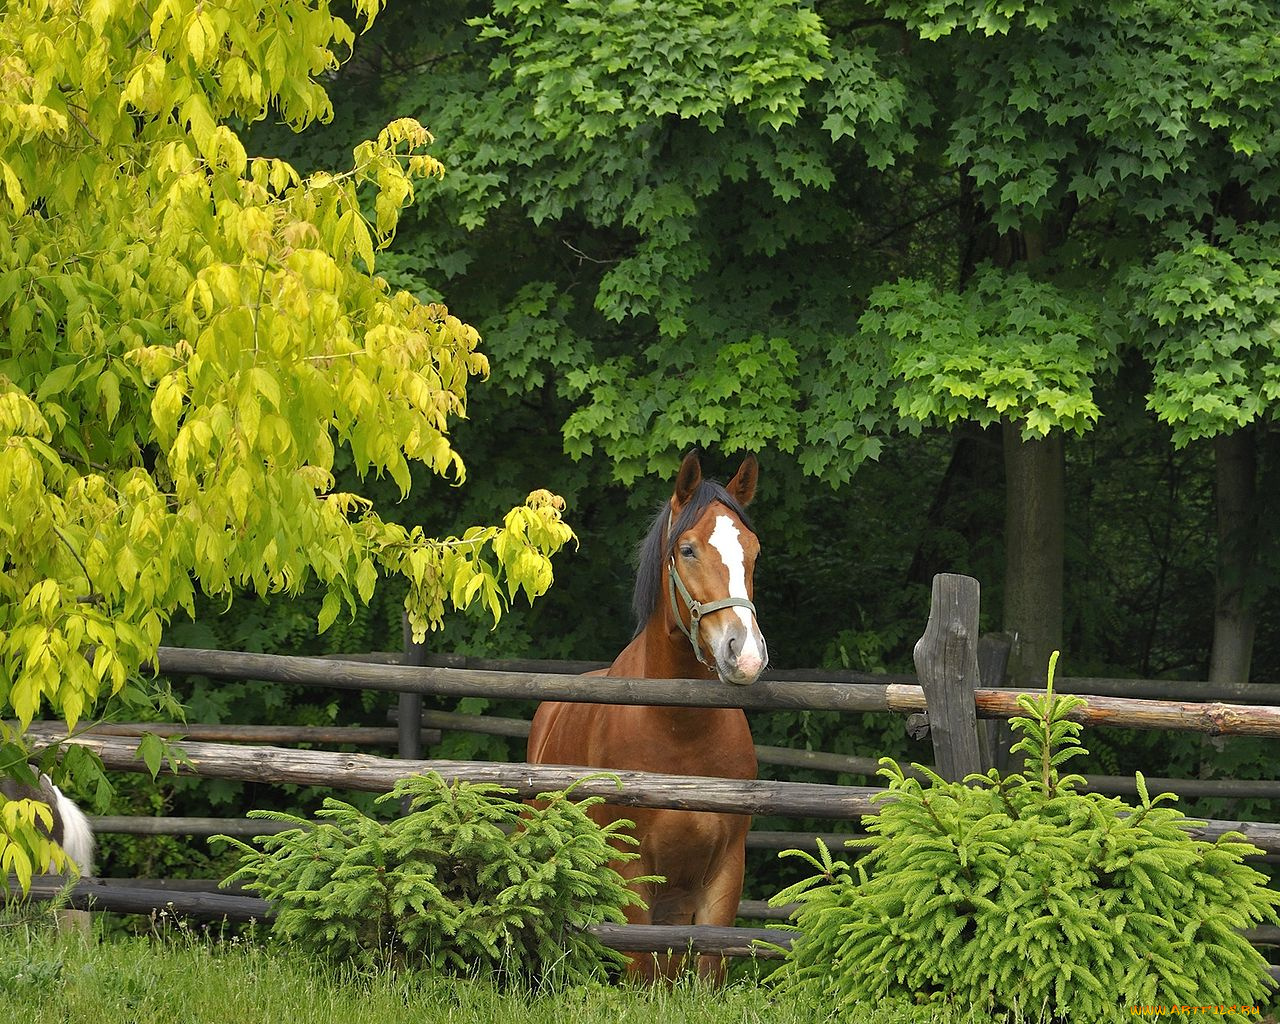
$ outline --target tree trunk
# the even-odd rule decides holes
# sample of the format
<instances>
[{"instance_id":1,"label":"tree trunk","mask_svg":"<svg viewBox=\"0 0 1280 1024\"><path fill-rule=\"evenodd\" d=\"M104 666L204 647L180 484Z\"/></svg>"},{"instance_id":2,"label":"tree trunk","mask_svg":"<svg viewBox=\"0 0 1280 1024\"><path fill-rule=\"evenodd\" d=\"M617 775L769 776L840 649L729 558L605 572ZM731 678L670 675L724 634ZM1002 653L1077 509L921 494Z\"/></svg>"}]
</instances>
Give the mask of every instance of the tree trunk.
<instances>
[{"instance_id":1,"label":"tree trunk","mask_svg":"<svg viewBox=\"0 0 1280 1024\"><path fill-rule=\"evenodd\" d=\"M1208 677L1211 683L1241 683L1249 681L1251 661L1257 617L1247 591L1256 564L1258 523L1256 435L1252 429L1246 428L1214 438L1217 519L1218 525L1214 632Z\"/></svg>"},{"instance_id":2,"label":"tree trunk","mask_svg":"<svg viewBox=\"0 0 1280 1024\"><path fill-rule=\"evenodd\" d=\"M1003 629L1018 636L1009 663L1009 686L1043 687L1050 653L1061 648L1063 631L1065 496L1064 443L1060 431L1042 439L1022 440L1018 424L1007 422L1003 426L1006 487L1004 614Z\"/></svg>"},{"instance_id":3,"label":"tree trunk","mask_svg":"<svg viewBox=\"0 0 1280 1024\"><path fill-rule=\"evenodd\" d=\"M952 456L934 494L907 576L909 582L931 585L935 574L955 572L973 573L978 562L987 556L992 540L991 519L999 491L1000 471L995 458L1000 443L998 432L965 420L954 428ZM967 550L965 558L957 563L953 542L942 543L938 537L963 536Z\"/></svg>"}]
</instances>

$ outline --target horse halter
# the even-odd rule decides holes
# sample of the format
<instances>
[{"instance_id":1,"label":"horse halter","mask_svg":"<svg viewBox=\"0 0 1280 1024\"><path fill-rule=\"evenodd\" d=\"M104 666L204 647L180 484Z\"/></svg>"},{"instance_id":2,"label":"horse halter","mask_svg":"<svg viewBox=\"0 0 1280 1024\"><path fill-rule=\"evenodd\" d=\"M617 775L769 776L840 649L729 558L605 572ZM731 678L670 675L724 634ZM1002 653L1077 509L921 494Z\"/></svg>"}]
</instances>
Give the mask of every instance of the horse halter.
<instances>
[{"instance_id":1,"label":"horse halter","mask_svg":"<svg viewBox=\"0 0 1280 1024\"><path fill-rule=\"evenodd\" d=\"M688 638L699 662L713 668L715 661L704 658L700 641L700 621L705 616L730 607L745 607L755 616L756 612L754 604L746 598L730 597L708 602L698 602L693 599L677 570L675 555L671 556L669 568L668 587L671 608L680 631ZM677 590L689 614L690 626L686 627L679 613L677 602Z\"/></svg>"}]
</instances>

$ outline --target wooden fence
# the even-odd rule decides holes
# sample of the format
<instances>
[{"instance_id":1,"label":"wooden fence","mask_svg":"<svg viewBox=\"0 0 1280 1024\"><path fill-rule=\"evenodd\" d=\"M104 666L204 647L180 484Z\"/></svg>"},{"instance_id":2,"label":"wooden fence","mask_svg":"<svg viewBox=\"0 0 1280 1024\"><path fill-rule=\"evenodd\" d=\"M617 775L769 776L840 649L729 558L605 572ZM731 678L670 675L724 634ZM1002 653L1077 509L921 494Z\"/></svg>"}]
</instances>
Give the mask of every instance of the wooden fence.
<instances>
[{"instance_id":1,"label":"wooden fence","mask_svg":"<svg viewBox=\"0 0 1280 1024\"><path fill-rule=\"evenodd\" d=\"M266 726L250 725L125 722L96 725L88 731L93 736L139 737L147 733L193 741L287 743L398 747L401 757L417 757L404 752L403 737L399 727L345 726ZM419 746L424 749L440 742L444 732L464 732L518 739L528 738L531 722L526 719L425 709L420 712ZM755 748L760 764L873 777L880 766L877 758L757 744ZM1144 776L1150 792L1176 792L1181 798L1222 797L1280 800L1280 780L1181 779ZM1084 789L1105 794L1132 796L1137 792L1134 776L1084 775ZM35 723L35 730L56 733L61 723ZM906 775L923 779L923 773L904 765ZM387 714L393 722L402 717L394 709Z\"/></svg>"},{"instance_id":2,"label":"wooden fence","mask_svg":"<svg viewBox=\"0 0 1280 1024\"><path fill-rule=\"evenodd\" d=\"M772 678L744 688L706 680L651 680L572 676L549 671L502 672L509 664L481 663L459 668L412 646L396 665L390 657L343 660L162 648L160 672L392 692L402 695L395 736L402 758L217 743L205 727L172 727L197 740L181 743L190 763L179 770L205 777L383 791L404 775L432 769L449 778L496 782L527 796L563 787L594 771L590 768L420 760L422 744L443 721L423 715L422 695L476 696L605 703L742 708L757 711L788 709L894 712L925 717L939 773L953 780L984 769L996 752L990 735L983 736L982 722L1004 720L1020 714L1016 691L1003 689L1001 646L978 640L978 582L964 576L936 577L929 623L915 651L918 686L905 677L808 673L809 678ZM616 804L856 820L874 810L872 800L882 789L809 783L693 779L642 772L613 772L622 784L601 777L579 784L578 793L603 795ZM1159 700L1120 696L1094 696L1072 716L1085 725L1195 731L1212 735L1280 736L1279 687L1233 688L1230 695L1259 697L1256 704ZM94 749L110 770L141 771L136 740L119 727L62 739ZM1192 832L1207 839L1234 830L1271 855L1280 854L1280 824L1210 820ZM616 948L660 949L693 947L705 952L720 952L724 942L692 929L608 941L649 943ZM109 887L91 881L76 889L108 910ZM1235 794L1273 795L1280 783L1265 780ZM826 764L838 772L872 768L846 760ZM171 831L199 834L198 823L183 818ZM392 730L376 730L364 739L389 744ZM185 909L172 889L165 892L163 906ZM1081 681L1062 680L1059 690L1078 691ZM553 668L581 670L580 663L556 663ZM794 761L814 757L808 752L789 752ZM251 826L257 835L270 830L264 821ZM235 820L214 819L225 833ZM226 739L265 737L223 732ZM124 822L99 820L99 828L119 826Z\"/></svg>"}]
</instances>

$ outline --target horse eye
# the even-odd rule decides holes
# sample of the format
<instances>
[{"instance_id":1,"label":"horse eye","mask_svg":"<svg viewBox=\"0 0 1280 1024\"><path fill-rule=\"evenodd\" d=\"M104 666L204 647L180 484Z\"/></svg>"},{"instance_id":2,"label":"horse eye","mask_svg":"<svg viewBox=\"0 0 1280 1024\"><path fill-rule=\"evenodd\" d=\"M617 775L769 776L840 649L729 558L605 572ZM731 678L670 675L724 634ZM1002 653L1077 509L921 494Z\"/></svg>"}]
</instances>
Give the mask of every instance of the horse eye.
<instances>
[{"instance_id":1,"label":"horse eye","mask_svg":"<svg viewBox=\"0 0 1280 1024\"><path fill-rule=\"evenodd\" d=\"M692 544L680 544L680 553L683 558L693 558L695 554Z\"/></svg>"}]
</instances>

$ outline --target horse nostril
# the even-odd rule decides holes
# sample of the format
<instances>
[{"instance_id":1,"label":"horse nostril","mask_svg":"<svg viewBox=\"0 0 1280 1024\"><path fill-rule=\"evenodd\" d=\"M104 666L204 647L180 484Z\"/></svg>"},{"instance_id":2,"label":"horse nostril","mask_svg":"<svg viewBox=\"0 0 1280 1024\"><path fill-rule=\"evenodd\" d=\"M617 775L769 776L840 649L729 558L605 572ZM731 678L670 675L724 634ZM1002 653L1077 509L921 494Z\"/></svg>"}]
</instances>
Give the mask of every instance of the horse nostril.
<instances>
[{"instance_id":1,"label":"horse nostril","mask_svg":"<svg viewBox=\"0 0 1280 1024\"><path fill-rule=\"evenodd\" d=\"M729 655L736 658L737 654L738 638L731 635L727 641L727 647Z\"/></svg>"}]
</instances>

